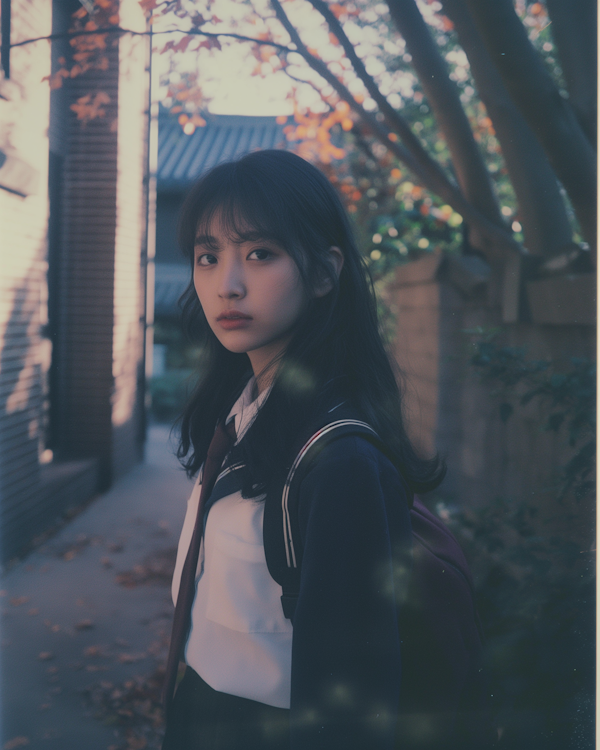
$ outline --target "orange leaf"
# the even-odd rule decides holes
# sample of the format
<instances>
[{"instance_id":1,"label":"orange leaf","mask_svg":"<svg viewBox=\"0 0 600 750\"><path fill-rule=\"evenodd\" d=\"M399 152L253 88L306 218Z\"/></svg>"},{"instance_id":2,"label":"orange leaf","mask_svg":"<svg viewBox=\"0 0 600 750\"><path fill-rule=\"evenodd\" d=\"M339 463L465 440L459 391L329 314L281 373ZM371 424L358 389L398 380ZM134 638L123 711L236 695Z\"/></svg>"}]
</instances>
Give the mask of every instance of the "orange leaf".
<instances>
[{"instance_id":1,"label":"orange leaf","mask_svg":"<svg viewBox=\"0 0 600 750\"><path fill-rule=\"evenodd\" d=\"M353 121L349 118L345 118L347 119L342 120L341 126L344 131L348 131L352 130L353 125Z\"/></svg>"},{"instance_id":2,"label":"orange leaf","mask_svg":"<svg viewBox=\"0 0 600 750\"><path fill-rule=\"evenodd\" d=\"M452 31L454 29L454 25L452 21L446 16L442 15L440 18L442 23L442 27L443 31L448 32Z\"/></svg>"},{"instance_id":3,"label":"orange leaf","mask_svg":"<svg viewBox=\"0 0 600 750\"><path fill-rule=\"evenodd\" d=\"M276 123L281 125L286 123L288 119L288 117L284 115L277 116Z\"/></svg>"},{"instance_id":4,"label":"orange leaf","mask_svg":"<svg viewBox=\"0 0 600 750\"><path fill-rule=\"evenodd\" d=\"M329 33L329 42L335 45L339 47L340 43L336 35L332 33Z\"/></svg>"}]
</instances>

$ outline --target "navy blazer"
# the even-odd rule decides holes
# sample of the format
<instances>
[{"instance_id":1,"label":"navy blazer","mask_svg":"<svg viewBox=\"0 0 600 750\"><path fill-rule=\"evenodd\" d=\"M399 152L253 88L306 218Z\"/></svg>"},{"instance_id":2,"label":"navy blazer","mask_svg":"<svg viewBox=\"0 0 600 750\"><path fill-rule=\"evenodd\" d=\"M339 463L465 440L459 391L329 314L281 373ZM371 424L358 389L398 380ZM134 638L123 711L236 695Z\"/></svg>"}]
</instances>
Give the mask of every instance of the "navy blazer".
<instances>
[{"instance_id":1,"label":"navy blazer","mask_svg":"<svg viewBox=\"0 0 600 750\"><path fill-rule=\"evenodd\" d=\"M294 617L290 722L291 750L393 750L400 691L401 665L397 607L404 595L410 566L411 530L409 511L404 485L395 467L382 453L364 439L350 436L340 438L327 446L303 479L299 488L299 520L303 549L300 589Z\"/></svg>"}]
</instances>

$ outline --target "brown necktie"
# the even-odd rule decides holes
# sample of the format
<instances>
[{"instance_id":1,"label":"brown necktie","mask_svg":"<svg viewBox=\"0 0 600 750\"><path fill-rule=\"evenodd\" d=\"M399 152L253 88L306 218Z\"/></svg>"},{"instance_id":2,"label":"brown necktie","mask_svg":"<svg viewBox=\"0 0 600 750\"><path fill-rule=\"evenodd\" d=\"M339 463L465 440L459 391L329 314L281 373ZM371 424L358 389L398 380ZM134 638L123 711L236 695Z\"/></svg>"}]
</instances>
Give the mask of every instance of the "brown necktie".
<instances>
[{"instance_id":1,"label":"brown necktie","mask_svg":"<svg viewBox=\"0 0 600 750\"><path fill-rule=\"evenodd\" d=\"M201 491L193 533L182 571L175 610L162 697L163 703L168 710L173 696L177 675L179 662L186 642L190 626L192 605L195 595L195 582L203 523L203 507L212 490L224 459L235 441L235 429L233 419L226 427L221 421L217 426L209 447L203 469Z\"/></svg>"}]
</instances>

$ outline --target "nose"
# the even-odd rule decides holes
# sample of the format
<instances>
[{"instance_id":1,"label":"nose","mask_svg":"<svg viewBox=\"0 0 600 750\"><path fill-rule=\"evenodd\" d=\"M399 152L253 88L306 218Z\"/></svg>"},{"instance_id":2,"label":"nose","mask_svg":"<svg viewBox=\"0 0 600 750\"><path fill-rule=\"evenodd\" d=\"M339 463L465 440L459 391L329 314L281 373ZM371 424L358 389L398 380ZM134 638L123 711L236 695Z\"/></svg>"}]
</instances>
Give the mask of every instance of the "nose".
<instances>
[{"instance_id":1,"label":"nose","mask_svg":"<svg viewBox=\"0 0 600 750\"><path fill-rule=\"evenodd\" d=\"M246 293L243 271L243 266L236 257L222 260L221 267L221 271L218 294L222 299L239 299L244 297Z\"/></svg>"}]
</instances>

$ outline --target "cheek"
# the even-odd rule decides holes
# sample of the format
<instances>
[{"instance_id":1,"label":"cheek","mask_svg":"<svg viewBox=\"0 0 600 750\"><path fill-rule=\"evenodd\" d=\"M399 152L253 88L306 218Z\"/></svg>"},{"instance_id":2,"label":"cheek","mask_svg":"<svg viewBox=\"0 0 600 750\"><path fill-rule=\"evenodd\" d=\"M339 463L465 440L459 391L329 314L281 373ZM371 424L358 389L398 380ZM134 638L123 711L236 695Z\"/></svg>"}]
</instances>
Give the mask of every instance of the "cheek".
<instances>
[{"instance_id":1,"label":"cheek","mask_svg":"<svg viewBox=\"0 0 600 750\"><path fill-rule=\"evenodd\" d=\"M307 299L301 279L297 270L294 268L281 275L276 279L272 279L271 291L273 304L281 318L289 322L297 318L304 308Z\"/></svg>"},{"instance_id":2,"label":"cheek","mask_svg":"<svg viewBox=\"0 0 600 750\"><path fill-rule=\"evenodd\" d=\"M193 279L194 287L198 298L202 307L204 308L206 301L206 284L205 282L198 273L195 273Z\"/></svg>"}]
</instances>

